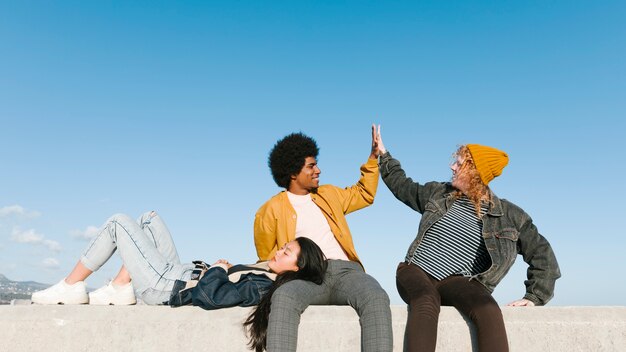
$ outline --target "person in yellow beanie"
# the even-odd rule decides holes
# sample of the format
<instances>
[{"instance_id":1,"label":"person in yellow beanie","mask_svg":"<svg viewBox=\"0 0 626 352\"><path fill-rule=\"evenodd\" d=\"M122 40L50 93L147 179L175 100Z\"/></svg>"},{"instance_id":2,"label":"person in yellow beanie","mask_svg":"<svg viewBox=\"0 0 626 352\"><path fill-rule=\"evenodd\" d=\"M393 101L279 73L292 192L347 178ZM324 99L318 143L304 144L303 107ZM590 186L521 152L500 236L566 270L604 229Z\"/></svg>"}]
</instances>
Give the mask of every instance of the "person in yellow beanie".
<instances>
[{"instance_id":1,"label":"person in yellow beanie","mask_svg":"<svg viewBox=\"0 0 626 352\"><path fill-rule=\"evenodd\" d=\"M461 145L453 155L451 182L430 182L422 184L407 177L398 160L394 159L384 146L378 125L376 143L381 177L394 196L414 210L422 214L417 235L395 273L398 293L409 306L405 336L405 351L434 351L436 346L438 317L441 306L453 306L472 320L477 328L478 350L483 351L508 351L508 341L501 311L492 295L493 290L511 268L519 253L528 264L526 292L522 299L511 302L509 306L527 306L544 305L553 297L555 282L560 276L559 266L549 242L540 234L529 216L521 208L506 200L498 198L489 187L489 183L501 174L509 159L507 153L492 147L476 144Z\"/></svg>"}]
</instances>

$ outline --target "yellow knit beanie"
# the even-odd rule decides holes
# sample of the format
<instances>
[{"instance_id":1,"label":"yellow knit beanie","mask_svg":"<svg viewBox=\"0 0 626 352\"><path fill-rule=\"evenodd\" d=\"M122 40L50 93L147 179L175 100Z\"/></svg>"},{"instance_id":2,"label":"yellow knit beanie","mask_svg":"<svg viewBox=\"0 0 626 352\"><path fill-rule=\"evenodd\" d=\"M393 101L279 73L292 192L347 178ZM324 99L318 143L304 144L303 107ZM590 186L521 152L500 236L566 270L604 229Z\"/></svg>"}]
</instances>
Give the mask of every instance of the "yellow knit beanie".
<instances>
[{"instance_id":1,"label":"yellow knit beanie","mask_svg":"<svg viewBox=\"0 0 626 352\"><path fill-rule=\"evenodd\" d=\"M466 146L469 150L477 170L484 184L487 185L493 179L501 174L503 169L508 163L508 154L495 148L476 144L468 144Z\"/></svg>"}]
</instances>

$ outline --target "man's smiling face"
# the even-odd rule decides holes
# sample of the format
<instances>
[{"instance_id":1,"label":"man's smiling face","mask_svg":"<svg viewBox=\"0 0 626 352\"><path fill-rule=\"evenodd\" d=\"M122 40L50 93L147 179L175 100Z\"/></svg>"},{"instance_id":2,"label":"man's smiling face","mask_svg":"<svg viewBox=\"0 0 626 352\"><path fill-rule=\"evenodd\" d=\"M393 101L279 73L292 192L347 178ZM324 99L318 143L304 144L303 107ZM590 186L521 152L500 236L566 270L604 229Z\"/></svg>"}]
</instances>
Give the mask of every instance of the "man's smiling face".
<instances>
[{"instance_id":1,"label":"man's smiling face","mask_svg":"<svg viewBox=\"0 0 626 352\"><path fill-rule=\"evenodd\" d=\"M292 176L288 191L289 190L292 193L302 195L306 195L314 190L319 187L319 175L321 174L321 170L318 168L316 158L314 157L306 157L304 165L298 174Z\"/></svg>"}]
</instances>

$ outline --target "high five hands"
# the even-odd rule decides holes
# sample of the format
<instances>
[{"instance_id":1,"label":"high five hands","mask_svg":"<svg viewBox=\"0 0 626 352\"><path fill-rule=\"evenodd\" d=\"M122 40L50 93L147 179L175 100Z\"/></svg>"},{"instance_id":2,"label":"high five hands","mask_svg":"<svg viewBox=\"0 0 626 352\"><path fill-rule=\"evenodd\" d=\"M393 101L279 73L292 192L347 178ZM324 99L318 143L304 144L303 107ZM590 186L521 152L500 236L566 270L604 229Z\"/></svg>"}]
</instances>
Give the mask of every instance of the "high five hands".
<instances>
[{"instance_id":1,"label":"high five hands","mask_svg":"<svg viewBox=\"0 0 626 352\"><path fill-rule=\"evenodd\" d=\"M383 143L380 131L380 125L376 126L375 124L372 124L372 141L370 158L375 159L379 156L385 153L386 153L386 148L384 147L384 143Z\"/></svg>"}]
</instances>

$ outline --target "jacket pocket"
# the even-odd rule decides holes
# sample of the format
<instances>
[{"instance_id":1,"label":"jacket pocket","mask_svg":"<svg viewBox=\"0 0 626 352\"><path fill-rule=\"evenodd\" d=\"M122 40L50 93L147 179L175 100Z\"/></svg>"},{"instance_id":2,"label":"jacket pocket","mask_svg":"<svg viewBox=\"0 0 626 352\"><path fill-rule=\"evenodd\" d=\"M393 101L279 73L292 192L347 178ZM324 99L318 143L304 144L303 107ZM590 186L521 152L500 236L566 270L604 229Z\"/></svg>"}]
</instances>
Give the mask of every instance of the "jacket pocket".
<instances>
[{"instance_id":1,"label":"jacket pocket","mask_svg":"<svg viewBox=\"0 0 626 352\"><path fill-rule=\"evenodd\" d=\"M506 262L507 261L510 265L514 262L518 253L517 244L519 237L519 231L513 228L505 228L500 231L495 233L496 243L498 249L500 254Z\"/></svg>"},{"instance_id":2,"label":"jacket pocket","mask_svg":"<svg viewBox=\"0 0 626 352\"><path fill-rule=\"evenodd\" d=\"M438 212L438 208L436 204L434 202L430 201L428 201L424 209L426 213L427 212Z\"/></svg>"},{"instance_id":3,"label":"jacket pocket","mask_svg":"<svg viewBox=\"0 0 626 352\"><path fill-rule=\"evenodd\" d=\"M436 204L432 201L428 201L425 206L419 226L419 233L424 233L437 221L443 216L443 212L441 208Z\"/></svg>"}]
</instances>

